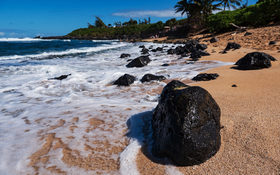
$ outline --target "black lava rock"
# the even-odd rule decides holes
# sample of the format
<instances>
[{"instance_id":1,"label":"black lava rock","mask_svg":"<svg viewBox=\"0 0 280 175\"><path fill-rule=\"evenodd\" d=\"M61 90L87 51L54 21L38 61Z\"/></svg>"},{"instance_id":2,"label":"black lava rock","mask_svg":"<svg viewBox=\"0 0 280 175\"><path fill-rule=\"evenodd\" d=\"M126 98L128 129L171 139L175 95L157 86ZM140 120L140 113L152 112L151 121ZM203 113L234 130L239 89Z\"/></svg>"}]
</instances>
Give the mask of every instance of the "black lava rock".
<instances>
[{"instance_id":1,"label":"black lava rock","mask_svg":"<svg viewBox=\"0 0 280 175\"><path fill-rule=\"evenodd\" d=\"M196 47L198 50L203 50L207 49L207 45L205 44L197 44Z\"/></svg>"},{"instance_id":2,"label":"black lava rock","mask_svg":"<svg viewBox=\"0 0 280 175\"><path fill-rule=\"evenodd\" d=\"M62 75L58 77L51 78L48 80L60 80L60 81L67 78L69 76L71 76L71 74L66 74L68 75Z\"/></svg>"},{"instance_id":3,"label":"black lava rock","mask_svg":"<svg viewBox=\"0 0 280 175\"><path fill-rule=\"evenodd\" d=\"M251 32L247 32L243 35L246 36L252 35L252 33Z\"/></svg>"},{"instance_id":4,"label":"black lava rock","mask_svg":"<svg viewBox=\"0 0 280 175\"><path fill-rule=\"evenodd\" d=\"M271 41L270 40L269 45L275 45L276 43L276 41Z\"/></svg>"},{"instance_id":5,"label":"black lava rock","mask_svg":"<svg viewBox=\"0 0 280 175\"><path fill-rule=\"evenodd\" d=\"M123 86L128 86L132 84L133 84L136 79L134 76L127 74L126 74L122 76L117 80L113 83L114 85Z\"/></svg>"},{"instance_id":6,"label":"black lava rock","mask_svg":"<svg viewBox=\"0 0 280 175\"><path fill-rule=\"evenodd\" d=\"M212 157L219 150L221 142L220 131L220 108L210 94L204 89L200 87L190 87L178 81L172 81L163 88L159 103L153 113L152 126L154 143L153 141L152 153L158 157L169 157L175 164L185 166L199 164Z\"/></svg>"},{"instance_id":7,"label":"black lava rock","mask_svg":"<svg viewBox=\"0 0 280 175\"><path fill-rule=\"evenodd\" d=\"M136 67L143 67L145 66L151 61L148 56L140 56L140 57L133 59L130 63L125 66L129 68Z\"/></svg>"},{"instance_id":8,"label":"black lava rock","mask_svg":"<svg viewBox=\"0 0 280 175\"><path fill-rule=\"evenodd\" d=\"M226 51L228 51L232 49L234 50L239 49L242 47L240 45L234 42L229 42L226 47L225 50Z\"/></svg>"},{"instance_id":9,"label":"black lava rock","mask_svg":"<svg viewBox=\"0 0 280 175\"><path fill-rule=\"evenodd\" d=\"M212 74L202 73L203 74L199 74L192 79L194 81L208 81L216 79L216 78L220 76L216 73Z\"/></svg>"},{"instance_id":10,"label":"black lava rock","mask_svg":"<svg viewBox=\"0 0 280 175\"><path fill-rule=\"evenodd\" d=\"M139 46L139 48L146 48L144 47L146 46L143 45Z\"/></svg>"},{"instance_id":11,"label":"black lava rock","mask_svg":"<svg viewBox=\"0 0 280 175\"><path fill-rule=\"evenodd\" d=\"M195 51L191 53L190 58L194 59L192 60L197 60L203 56L209 56L210 54L208 52L199 50L197 51Z\"/></svg>"},{"instance_id":12,"label":"black lava rock","mask_svg":"<svg viewBox=\"0 0 280 175\"><path fill-rule=\"evenodd\" d=\"M261 52L251 52L253 53L249 53L245 56L236 62L235 65L237 65L237 69L246 70L251 70L258 69L267 68L271 67L271 61L275 61L277 60L273 57L265 53Z\"/></svg>"},{"instance_id":13,"label":"black lava rock","mask_svg":"<svg viewBox=\"0 0 280 175\"><path fill-rule=\"evenodd\" d=\"M144 47L141 51L142 54L148 54L149 53L149 49L145 48Z\"/></svg>"},{"instance_id":14,"label":"black lava rock","mask_svg":"<svg viewBox=\"0 0 280 175\"><path fill-rule=\"evenodd\" d=\"M219 41L218 38L214 37L210 39L210 43L214 43Z\"/></svg>"},{"instance_id":15,"label":"black lava rock","mask_svg":"<svg viewBox=\"0 0 280 175\"><path fill-rule=\"evenodd\" d=\"M121 54L120 58L126 58L132 56L129 54L124 53L122 54Z\"/></svg>"},{"instance_id":16,"label":"black lava rock","mask_svg":"<svg viewBox=\"0 0 280 175\"><path fill-rule=\"evenodd\" d=\"M166 63L165 63L160 66L166 67L170 65Z\"/></svg>"},{"instance_id":17,"label":"black lava rock","mask_svg":"<svg viewBox=\"0 0 280 175\"><path fill-rule=\"evenodd\" d=\"M169 49L167 52L167 54L175 54L175 49Z\"/></svg>"},{"instance_id":18,"label":"black lava rock","mask_svg":"<svg viewBox=\"0 0 280 175\"><path fill-rule=\"evenodd\" d=\"M149 82L154 80L159 81L161 81L167 79L163 76L158 76L151 74L147 74L145 75L144 75L140 81L143 83L145 82Z\"/></svg>"}]
</instances>

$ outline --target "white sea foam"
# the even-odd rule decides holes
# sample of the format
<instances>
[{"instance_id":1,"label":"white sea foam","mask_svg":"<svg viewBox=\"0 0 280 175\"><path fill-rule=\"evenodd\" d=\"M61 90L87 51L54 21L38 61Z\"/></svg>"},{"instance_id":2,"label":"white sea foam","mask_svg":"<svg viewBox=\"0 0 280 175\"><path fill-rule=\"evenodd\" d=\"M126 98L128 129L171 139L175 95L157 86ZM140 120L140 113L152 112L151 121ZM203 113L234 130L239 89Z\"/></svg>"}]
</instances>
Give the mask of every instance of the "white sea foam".
<instances>
[{"instance_id":1,"label":"white sea foam","mask_svg":"<svg viewBox=\"0 0 280 175\"><path fill-rule=\"evenodd\" d=\"M38 59L43 58L41 59L51 56L60 56L72 54L87 53L96 52L111 49L122 47L126 45L125 43L119 43L118 45L114 43L112 44L104 44L103 46L97 47L85 47L77 49L70 49L65 51L51 52L44 52L39 54L23 55L4 56L1 56L0 59L1 60L20 59L29 58L36 58Z\"/></svg>"},{"instance_id":2,"label":"white sea foam","mask_svg":"<svg viewBox=\"0 0 280 175\"><path fill-rule=\"evenodd\" d=\"M48 154L49 158L49 166L54 165L68 174L130 174L138 174L135 160L143 140L142 128L144 124L141 120L141 115L134 115L147 111L151 111L157 104L158 94L146 94L150 89L162 87L166 84L161 82L143 84L139 81L145 73L150 73L165 76L170 79L177 79L181 80L191 78L203 70L227 64L222 62L215 62L211 63L199 62L192 64L185 64L186 60L164 53L151 53L152 62L148 66L141 68L126 68L127 59L119 59L120 53L130 53L132 59L140 55L138 46L144 43L117 43L106 45L96 48L73 49L55 54L83 53L105 51L95 54L90 54L84 58L70 57L59 59L40 60L38 64L26 64L18 66L0 66L0 156L0 174L35 174L33 168L28 166L30 155L41 148L45 141L40 139L42 135L56 133L55 137L60 138L69 148L79 151L81 157L86 157L92 152L85 150L85 143L94 148L99 147L102 151L102 146L93 143L100 142L108 142L113 146L120 146L124 143L128 119L132 118L130 125L138 129L130 133L130 143L121 155L107 151L98 154L101 158L115 160L120 159L120 171L107 172L102 170L86 170L75 166L71 167L62 160L62 150L51 149ZM137 77L136 83L128 87L107 86L126 72ZM90 117L104 121L100 126L91 131L87 132ZM48 80L47 79L69 73L73 74L63 81ZM79 117L79 121L74 124L77 128L70 132L69 127L73 125L72 117ZM64 126L49 129L58 123L61 119L65 121ZM52 174L42 166L39 170L39 174ZM177 63L163 68L162 63ZM2 62L10 62L15 60L2 60ZM26 56L17 58L24 61ZM173 172L173 168L165 171ZM156 47L161 44L152 44ZM33 54L34 58L39 56ZM51 55L49 52L44 54Z\"/></svg>"},{"instance_id":3,"label":"white sea foam","mask_svg":"<svg viewBox=\"0 0 280 175\"><path fill-rule=\"evenodd\" d=\"M54 41L51 39L45 39L35 38L31 38L25 37L27 38L0 38L0 42L23 42L38 41Z\"/></svg>"}]
</instances>

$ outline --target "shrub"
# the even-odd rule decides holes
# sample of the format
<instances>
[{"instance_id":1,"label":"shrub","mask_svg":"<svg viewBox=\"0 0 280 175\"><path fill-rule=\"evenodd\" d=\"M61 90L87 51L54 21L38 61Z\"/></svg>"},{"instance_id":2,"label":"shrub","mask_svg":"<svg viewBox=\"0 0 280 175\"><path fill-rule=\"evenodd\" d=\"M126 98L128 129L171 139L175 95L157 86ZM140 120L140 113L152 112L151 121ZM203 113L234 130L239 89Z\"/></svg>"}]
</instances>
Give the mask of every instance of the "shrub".
<instances>
[{"instance_id":1,"label":"shrub","mask_svg":"<svg viewBox=\"0 0 280 175\"><path fill-rule=\"evenodd\" d=\"M233 29L235 29L229 23L233 23L237 25L246 26L256 27L266 25L270 23L271 22L279 22L280 20L280 0L264 0L254 5L252 5L242 9L238 9L233 11L223 11L213 15L209 16L207 20L207 24L211 32L215 32L217 33L229 31Z\"/></svg>"}]
</instances>

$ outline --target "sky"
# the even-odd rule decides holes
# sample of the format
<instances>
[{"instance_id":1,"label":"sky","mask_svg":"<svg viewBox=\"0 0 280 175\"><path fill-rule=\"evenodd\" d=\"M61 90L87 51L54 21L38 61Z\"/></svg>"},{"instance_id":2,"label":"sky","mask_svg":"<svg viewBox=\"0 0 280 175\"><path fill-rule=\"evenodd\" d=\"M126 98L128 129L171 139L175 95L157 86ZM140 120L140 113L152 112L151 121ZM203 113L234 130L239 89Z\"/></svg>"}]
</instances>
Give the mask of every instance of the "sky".
<instances>
[{"instance_id":1,"label":"sky","mask_svg":"<svg viewBox=\"0 0 280 175\"><path fill-rule=\"evenodd\" d=\"M139 1L133 0L0 0L0 38L22 37L47 36L65 35L76 29L86 27L88 23L94 23L95 17L96 16L100 17L106 24L112 24L117 21L121 21L122 22L127 21L131 18L140 19L151 17L152 22L156 22L160 20L164 21L174 17L179 19L185 17L174 13L174 6L178 0L143 0ZM249 0L249 4L255 4L256 0Z\"/></svg>"}]
</instances>

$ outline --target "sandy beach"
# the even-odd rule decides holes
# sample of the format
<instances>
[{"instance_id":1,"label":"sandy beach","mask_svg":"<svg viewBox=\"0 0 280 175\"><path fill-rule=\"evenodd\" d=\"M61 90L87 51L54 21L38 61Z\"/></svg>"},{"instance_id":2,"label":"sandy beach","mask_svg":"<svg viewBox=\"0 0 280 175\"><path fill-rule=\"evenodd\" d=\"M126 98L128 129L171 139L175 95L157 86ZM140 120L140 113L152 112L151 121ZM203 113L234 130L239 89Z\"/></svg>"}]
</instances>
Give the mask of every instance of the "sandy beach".
<instances>
[{"instance_id":1,"label":"sandy beach","mask_svg":"<svg viewBox=\"0 0 280 175\"><path fill-rule=\"evenodd\" d=\"M206 71L209 73L217 73L221 76L215 80L206 82L192 83L189 85L196 86L200 86L209 91L221 108L221 124L224 128L221 130L222 144L218 153L213 157L202 164L188 167L177 167L182 174L264 174L280 174L280 110L279 106L280 102L279 95L280 97L280 68L279 61L272 62L272 67L267 69L244 71L233 69L229 66L224 66ZM279 27L269 27L251 30L253 34L247 40L243 35L244 33L233 35L224 34L219 36L220 41L209 45L208 50L211 56L202 58L201 60L217 60L229 62L235 62L248 53L255 51L262 51L271 55L280 60L279 46L268 46L269 39L279 40ZM154 163L141 152L139 152L137 161L139 170L141 174L169 174L165 166ZM234 51L231 51L226 54L219 53L226 45L226 41L231 40L241 44L242 48ZM231 87L235 84L238 87Z\"/></svg>"}]
</instances>

